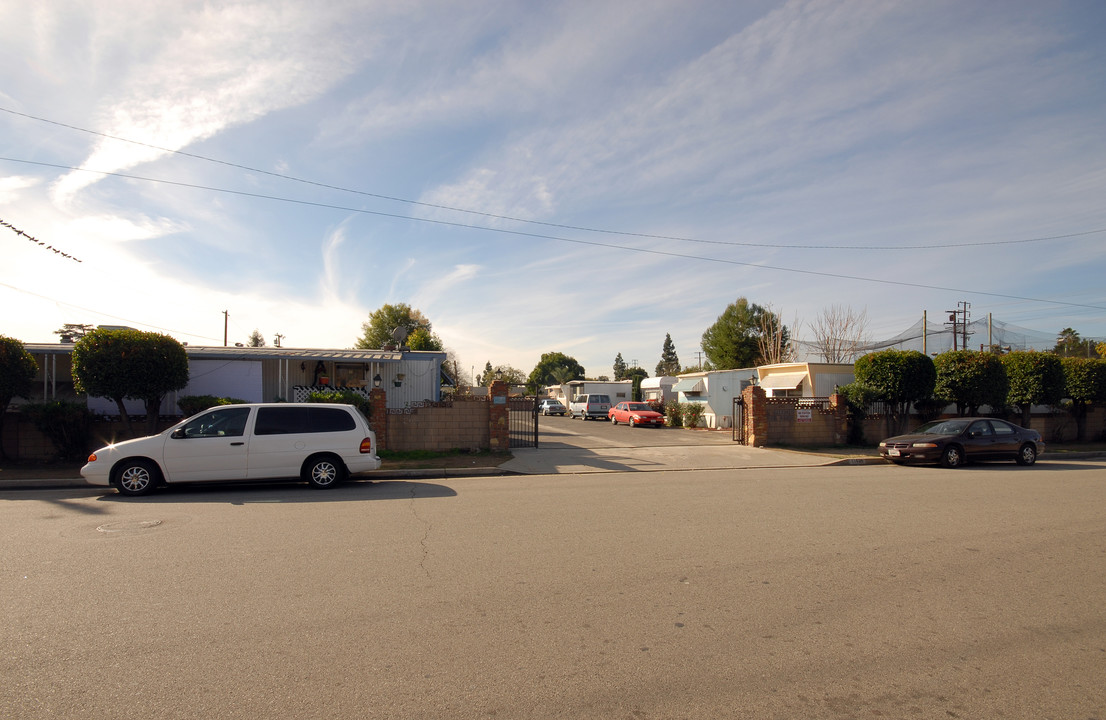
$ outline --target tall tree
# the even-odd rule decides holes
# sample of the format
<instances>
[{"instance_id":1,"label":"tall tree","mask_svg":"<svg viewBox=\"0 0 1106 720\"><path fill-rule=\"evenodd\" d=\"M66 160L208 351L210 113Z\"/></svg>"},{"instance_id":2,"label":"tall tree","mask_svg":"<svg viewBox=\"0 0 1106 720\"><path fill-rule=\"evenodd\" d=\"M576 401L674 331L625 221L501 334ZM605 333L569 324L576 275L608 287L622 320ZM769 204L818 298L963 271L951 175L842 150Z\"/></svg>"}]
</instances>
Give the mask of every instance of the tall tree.
<instances>
[{"instance_id":1,"label":"tall tree","mask_svg":"<svg viewBox=\"0 0 1106 720\"><path fill-rule=\"evenodd\" d=\"M584 369L576 359L559 352L542 353L540 361L531 372L527 381L528 390L532 393L536 393L541 387L552 384L564 384L572 380L584 379L585 375Z\"/></svg>"},{"instance_id":2,"label":"tall tree","mask_svg":"<svg viewBox=\"0 0 1106 720\"><path fill-rule=\"evenodd\" d=\"M644 379L649 378L646 369L636 366L628 368L622 379L624 380L628 379L632 381L632 391L631 398L636 401L641 399L641 384Z\"/></svg>"},{"instance_id":3,"label":"tall tree","mask_svg":"<svg viewBox=\"0 0 1106 720\"><path fill-rule=\"evenodd\" d=\"M934 361L937 371L937 376L934 393L937 398L956 404L959 416L977 415L979 407L987 405L994 409L1004 407L1009 389L1009 383L1003 364L997 355L987 352L964 350L956 350L938 354Z\"/></svg>"},{"instance_id":4,"label":"tall tree","mask_svg":"<svg viewBox=\"0 0 1106 720\"><path fill-rule=\"evenodd\" d=\"M3 420L8 406L16 396L26 396L31 390L38 368L37 362L21 341L0 334L0 437L2 437ZM0 442L0 458L6 458Z\"/></svg>"},{"instance_id":5,"label":"tall tree","mask_svg":"<svg viewBox=\"0 0 1106 720\"><path fill-rule=\"evenodd\" d=\"M92 325L86 324L65 323L61 329L53 331L59 336L59 341L63 343L73 343L83 337L94 329Z\"/></svg>"},{"instance_id":6,"label":"tall tree","mask_svg":"<svg viewBox=\"0 0 1106 720\"><path fill-rule=\"evenodd\" d=\"M256 348L265 347L266 345L265 339L258 329L255 329L250 335L247 341L247 346Z\"/></svg>"},{"instance_id":7,"label":"tall tree","mask_svg":"<svg viewBox=\"0 0 1106 720\"><path fill-rule=\"evenodd\" d=\"M406 345L410 350L417 351L441 351L444 347L440 337L430 331L428 327L418 327L408 335L405 341Z\"/></svg>"},{"instance_id":8,"label":"tall tree","mask_svg":"<svg viewBox=\"0 0 1106 720\"><path fill-rule=\"evenodd\" d=\"M794 345L791 340L789 328L782 324L779 316L769 305L759 317L759 331L757 335L758 359L758 364L774 364L794 361L796 356Z\"/></svg>"},{"instance_id":9,"label":"tall tree","mask_svg":"<svg viewBox=\"0 0 1106 720\"><path fill-rule=\"evenodd\" d=\"M76 390L92 396L109 398L115 401L129 433L133 434L129 416L125 408L124 399L144 400L147 416L147 430L151 435L155 432L163 395L185 387L189 379L188 360L183 345L167 335L128 329L113 330L100 328L91 332L75 344L72 356L72 370Z\"/></svg>"},{"instance_id":10,"label":"tall tree","mask_svg":"<svg viewBox=\"0 0 1106 720\"><path fill-rule=\"evenodd\" d=\"M392 333L399 327L409 335L419 328L424 328L428 333L432 332L431 323L421 311L411 308L406 302L396 304L386 304L370 314L368 321L362 323L362 335L354 345L359 349L377 349L396 343Z\"/></svg>"},{"instance_id":11,"label":"tall tree","mask_svg":"<svg viewBox=\"0 0 1106 720\"><path fill-rule=\"evenodd\" d=\"M714 324L702 334L702 348L712 369L738 369L755 366L761 357L760 337L765 327L780 327L783 335L787 334L778 317L764 308L742 297L727 307ZM764 318L769 313L771 318Z\"/></svg>"},{"instance_id":12,"label":"tall tree","mask_svg":"<svg viewBox=\"0 0 1106 720\"><path fill-rule=\"evenodd\" d=\"M1073 357L1092 358L1098 355L1094 340L1084 339L1073 328L1067 327L1060 331L1053 352L1062 357Z\"/></svg>"},{"instance_id":13,"label":"tall tree","mask_svg":"<svg viewBox=\"0 0 1106 720\"><path fill-rule=\"evenodd\" d=\"M681 369L679 360L670 333L666 333L665 341L662 346L662 350L660 360L655 369L656 376L673 376L679 374Z\"/></svg>"},{"instance_id":14,"label":"tall tree","mask_svg":"<svg viewBox=\"0 0 1106 720\"><path fill-rule=\"evenodd\" d=\"M1018 407L1021 412L1021 424L1028 428L1031 418L1031 409L1033 405L1055 405L1063 398L1065 385L1062 359L1051 353L1033 352L1012 352L1000 356L1000 360L1005 368L1009 384L1007 402Z\"/></svg>"},{"instance_id":15,"label":"tall tree","mask_svg":"<svg viewBox=\"0 0 1106 720\"><path fill-rule=\"evenodd\" d=\"M814 346L825 363L844 363L854 361L868 342L867 329L868 318L866 309L858 312L851 307L835 304L825 308L812 327L814 338Z\"/></svg>"},{"instance_id":16,"label":"tall tree","mask_svg":"<svg viewBox=\"0 0 1106 720\"><path fill-rule=\"evenodd\" d=\"M627 366L620 352L616 356L613 366L614 376L614 381L620 381L626 378Z\"/></svg>"}]
</instances>

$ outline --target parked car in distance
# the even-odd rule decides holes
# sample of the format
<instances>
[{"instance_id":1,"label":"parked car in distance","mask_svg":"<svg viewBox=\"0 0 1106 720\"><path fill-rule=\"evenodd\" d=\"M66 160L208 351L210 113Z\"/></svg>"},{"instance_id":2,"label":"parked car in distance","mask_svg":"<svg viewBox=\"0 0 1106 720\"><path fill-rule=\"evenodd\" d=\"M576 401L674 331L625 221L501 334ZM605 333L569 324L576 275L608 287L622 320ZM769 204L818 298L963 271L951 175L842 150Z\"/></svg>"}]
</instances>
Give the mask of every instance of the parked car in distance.
<instances>
[{"instance_id":1,"label":"parked car in distance","mask_svg":"<svg viewBox=\"0 0 1106 720\"><path fill-rule=\"evenodd\" d=\"M381 461L376 452L376 437L363 414L351 405L316 403L231 404L212 408L186 419L159 434L109 445L93 452L80 473L90 485L115 486L122 495L144 495L160 484L298 478L317 488L332 488L351 474L380 468Z\"/></svg>"},{"instance_id":2,"label":"parked car in distance","mask_svg":"<svg viewBox=\"0 0 1106 720\"><path fill-rule=\"evenodd\" d=\"M1021 427L1000 419L988 418L953 418L926 423L909 434L887 438L879 443L880 456L896 463L938 463L947 468L955 468L976 460L1013 459L1020 465L1032 465L1044 451L1045 446L1038 431Z\"/></svg>"},{"instance_id":3,"label":"parked car in distance","mask_svg":"<svg viewBox=\"0 0 1106 720\"><path fill-rule=\"evenodd\" d=\"M543 415L557 415L564 416L567 410L563 404L559 401L554 399L542 399L538 406L538 411Z\"/></svg>"},{"instance_id":4,"label":"parked car in distance","mask_svg":"<svg viewBox=\"0 0 1106 720\"><path fill-rule=\"evenodd\" d=\"M584 394L574 397L569 404L569 412L571 418L581 417L586 420L599 418L606 419L610 408L610 397L605 394Z\"/></svg>"},{"instance_id":5,"label":"parked car in distance","mask_svg":"<svg viewBox=\"0 0 1106 720\"><path fill-rule=\"evenodd\" d=\"M653 410L649 404L644 402L620 402L609 410L608 416L612 424L624 423L632 427L645 426L662 427L665 423L665 416Z\"/></svg>"}]
</instances>

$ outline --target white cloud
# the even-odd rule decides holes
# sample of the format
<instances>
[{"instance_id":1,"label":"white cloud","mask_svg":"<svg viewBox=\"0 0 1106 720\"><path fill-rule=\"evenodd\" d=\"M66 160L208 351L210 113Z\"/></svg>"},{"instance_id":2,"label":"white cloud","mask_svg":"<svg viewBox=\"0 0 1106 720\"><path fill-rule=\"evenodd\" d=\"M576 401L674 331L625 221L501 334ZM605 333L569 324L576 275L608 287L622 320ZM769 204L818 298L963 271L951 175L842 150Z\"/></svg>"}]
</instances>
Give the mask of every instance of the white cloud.
<instances>
[{"instance_id":1,"label":"white cloud","mask_svg":"<svg viewBox=\"0 0 1106 720\"><path fill-rule=\"evenodd\" d=\"M326 10L295 2L189 6L177 10L161 7L170 17L161 17L157 30L161 43L143 48L149 55L125 74L98 113L97 132L143 143L142 145L102 137L81 167L110 173L136 166L211 137L231 126L249 123L275 110L294 107L320 95L354 69L347 52L352 37L341 28L341 5ZM97 181L98 175L74 172L63 177L55 187L55 200L64 204L74 193ZM148 32L154 27L145 25L135 31ZM318 40L323 35L329 36L325 43Z\"/></svg>"}]
</instances>

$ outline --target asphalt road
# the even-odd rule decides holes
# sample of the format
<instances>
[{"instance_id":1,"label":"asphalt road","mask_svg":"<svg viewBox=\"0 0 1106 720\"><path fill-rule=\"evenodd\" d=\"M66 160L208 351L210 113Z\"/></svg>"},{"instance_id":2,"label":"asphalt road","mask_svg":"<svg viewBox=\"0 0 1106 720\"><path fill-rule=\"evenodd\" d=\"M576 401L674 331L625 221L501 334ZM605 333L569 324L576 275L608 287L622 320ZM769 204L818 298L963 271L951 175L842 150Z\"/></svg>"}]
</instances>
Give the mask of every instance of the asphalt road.
<instances>
[{"instance_id":1,"label":"asphalt road","mask_svg":"<svg viewBox=\"0 0 1106 720\"><path fill-rule=\"evenodd\" d=\"M0 492L0 718L226 718L1106 718L1106 465L1055 461L1029 469L1003 463L956 470L870 466L472 478L444 482L355 483L323 493L297 486L173 489L142 500L82 489Z\"/></svg>"}]
</instances>

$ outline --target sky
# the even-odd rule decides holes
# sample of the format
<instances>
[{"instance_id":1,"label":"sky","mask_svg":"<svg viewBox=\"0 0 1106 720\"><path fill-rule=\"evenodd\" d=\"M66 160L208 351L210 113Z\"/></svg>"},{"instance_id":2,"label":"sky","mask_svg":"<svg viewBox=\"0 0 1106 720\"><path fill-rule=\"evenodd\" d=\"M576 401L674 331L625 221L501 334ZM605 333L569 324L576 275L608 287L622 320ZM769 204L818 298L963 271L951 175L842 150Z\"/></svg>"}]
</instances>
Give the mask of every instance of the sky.
<instances>
[{"instance_id":1,"label":"sky","mask_svg":"<svg viewBox=\"0 0 1106 720\"><path fill-rule=\"evenodd\" d=\"M668 333L684 366L698 363L702 333L739 297L772 308L801 340L833 305L866 313L868 337L882 339L969 302L972 320L987 317L1054 337L1063 327L1106 340L1106 3L1087 2L881 0L532 2L505 0L280 2L0 1L0 222L0 333L29 343L54 342L63 323L127 326L166 333L193 346L245 342L254 330L288 348L352 348L368 315L385 304L406 303L421 311L464 369L506 364L528 373L546 352L563 352L583 364L589 377L611 374L616 355L653 373Z\"/></svg>"}]
</instances>

